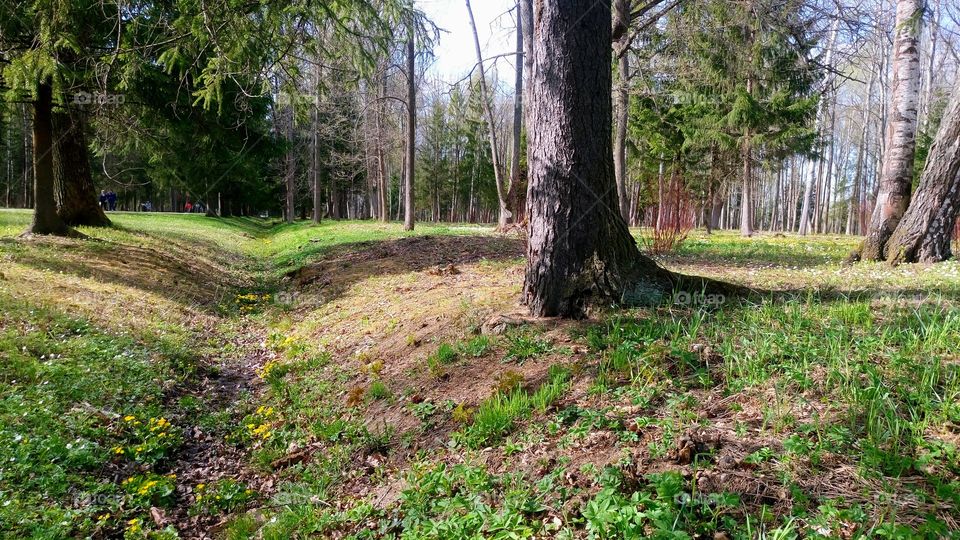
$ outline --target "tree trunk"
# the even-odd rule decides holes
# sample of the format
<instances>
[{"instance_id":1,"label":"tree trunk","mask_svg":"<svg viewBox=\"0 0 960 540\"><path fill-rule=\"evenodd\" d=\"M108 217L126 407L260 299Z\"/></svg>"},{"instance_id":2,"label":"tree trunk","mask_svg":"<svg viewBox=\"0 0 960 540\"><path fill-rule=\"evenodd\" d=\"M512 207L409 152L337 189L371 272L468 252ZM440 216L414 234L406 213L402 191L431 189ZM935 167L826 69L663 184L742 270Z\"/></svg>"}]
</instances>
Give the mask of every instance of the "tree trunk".
<instances>
[{"instance_id":1,"label":"tree trunk","mask_svg":"<svg viewBox=\"0 0 960 540\"><path fill-rule=\"evenodd\" d=\"M414 229L414 188L416 129L416 89L415 66L415 44L414 27L412 22L409 29L409 35L406 46L407 96L406 149L404 183L405 208L404 229L410 231Z\"/></svg>"},{"instance_id":2,"label":"tree trunk","mask_svg":"<svg viewBox=\"0 0 960 540\"><path fill-rule=\"evenodd\" d=\"M33 223L27 232L33 234L67 236L71 234L71 228L58 216L55 195L55 181L53 157L52 118L52 88L50 83L44 82L38 85L37 95L33 104L34 112L33 135L34 205Z\"/></svg>"},{"instance_id":3,"label":"tree trunk","mask_svg":"<svg viewBox=\"0 0 960 540\"><path fill-rule=\"evenodd\" d=\"M377 137L376 146L378 170L378 189L380 212L380 220L385 223L389 221L389 206L388 202L389 192L389 182L387 174L386 162L386 158L384 150L384 140L385 136L383 126L383 118L385 114L383 101L380 102L376 110L376 119ZM380 93L380 99L385 101L387 93L387 80L385 74L381 76Z\"/></svg>"},{"instance_id":4,"label":"tree trunk","mask_svg":"<svg viewBox=\"0 0 960 540\"><path fill-rule=\"evenodd\" d=\"M960 208L960 82L955 87L952 98L945 112L936 137L931 147L925 167L912 202L887 244L888 260L895 263L906 262L938 262L951 258L950 244L951 236Z\"/></svg>"},{"instance_id":5,"label":"tree trunk","mask_svg":"<svg viewBox=\"0 0 960 540\"><path fill-rule=\"evenodd\" d=\"M741 153L742 162L743 168L742 173L741 214L740 231L742 236L750 238L753 234L753 210L751 193L753 164L752 166L752 154L749 129L745 130Z\"/></svg>"},{"instance_id":6,"label":"tree trunk","mask_svg":"<svg viewBox=\"0 0 960 540\"><path fill-rule=\"evenodd\" d=\"M524 77L524 34L523 25L526 24L524 20L522 0L518 0L516 7L517 11L516 47L515 89L513 119L512 150L509 189L507 195L508 204L512 212L514 221L520 221L524 213L526 186L522 183L521 172L521 143L523 123Z\"/></svg>"},{"instance_id":7,"label":"tree trunk","mask_svg":"<svg viewBox=\"0 0 960 540\"><path fill-rule=\"evenodd\" d=\"M286 138L289 145L285 158L285 185L286 189L285 212L285 218L288 223L293 223L295 216L295 190L296 186L295 179L295 169L296 159L295 150L293 146L294 132L294 115L292 107L288 107L286 123Z\"/></svg>"},{"instance_id":8,"label":"tree trunk","mask_svg":"<svg viewBox=\"0 0 960 540\"><path fill-rule=\"evenodd\" d=\"M504 172L497 138L496 125L490 102L491 97L488 90L482 53L470 1L466 0L466 4L469 20L473 34L473 38L480 76L479 83L482 108L487 121L488 132L494 176L499 206L499 218L498 225L501 230L511 221L512 214L507 207L507 194L510 187L504 186L503 177Z\"/></svg>"},{"instance_id":9,"label":"tree trunk","mask_svg":"<svg viewBox=\"0 0 960 540\"><path fill-rule=\"evenodd\" d=\"M97 195L94 188L83 125L80 116L69 110L53 112L51 120L54 137L53 154L55 181L59 194L59 215L66 224L73 226L83 225L87 226L108 227L111 223L98 202Z\"/></svg>"},{"instance_id":10,"label":"tree trunk","mask_svg":"<svg viewBox=\"0 0 960 540\"><path fill-rule=\"evenodd\" d=\"M629 220L630 205L627 193L626 145L629 110L629 80L630 76L629 45L630 38L629 33L631 0L616 0L613 7L614 11L614 34L618 36L618 40L614 47L618 61L618 79L614 94L616 121L613 147L614 157L614 168L620 211L625 220Z\"/></svg>"},{"instance_id":11,"label":"tree trunk","mask_svg":"<svg viewBox=\"0 0 960 540\"><path fill-rule=\"evenodd\" d=\"M533 63L529 124L538 128L531 131L528 148L529 178L529 234L523 298L533 316L581 316L591 298L634 305L659 303L667 299L677 285L728 291L732 290L701 279L683 279L660 268L652 260L640 254L619 211L613 167L612 138L611 12L608 5L590 0L538 0L534 24Z\"/></svg>"},{"instance_id":12,"label":"tree trunk","mask_svg":"<svg viewBox=\"0 0 960 540\"><path fill-rule=\"evenodd\" d=\"M919 37L923 8L921 0L898 0L894 45L893 71L894 75L886 146L876 206L860 254L861 260L880 260L885 258L887 241L893 233L909 204L915 154L920 75Z\"/></svg>"}]
</instances>

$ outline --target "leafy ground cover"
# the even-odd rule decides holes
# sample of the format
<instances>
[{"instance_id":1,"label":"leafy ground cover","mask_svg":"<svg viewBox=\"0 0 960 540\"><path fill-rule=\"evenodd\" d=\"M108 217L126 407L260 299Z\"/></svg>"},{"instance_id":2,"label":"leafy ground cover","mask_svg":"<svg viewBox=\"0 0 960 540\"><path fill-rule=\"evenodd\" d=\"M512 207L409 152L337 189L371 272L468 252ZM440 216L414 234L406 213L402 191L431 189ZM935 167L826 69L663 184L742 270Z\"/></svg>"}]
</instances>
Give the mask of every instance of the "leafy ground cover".
<instances>
[{"instance_id":1,"label":"leafy ground cover","mask_svg":"<svg viewBox=\"0 0 960 540\"><path fill-rule=\"evenodd\" d=\"M15 537L440 538L932 538L957 536L960 495L960 276L955 261L934 266L842 265L857 240L839 237L696 235L662 262L678 270L718 277L773 292L748 301L677 296L674 304L634 310L601 309L586 321L528 320L516 303L522 278L522 240L473 227L419 225L415 235L397 226L355 222L279 225L256 220L117 213L115 230L83 230L89 240L16 239L30 215L0 211L0 499L0 529Z\"/></svg>"}]
</instances>

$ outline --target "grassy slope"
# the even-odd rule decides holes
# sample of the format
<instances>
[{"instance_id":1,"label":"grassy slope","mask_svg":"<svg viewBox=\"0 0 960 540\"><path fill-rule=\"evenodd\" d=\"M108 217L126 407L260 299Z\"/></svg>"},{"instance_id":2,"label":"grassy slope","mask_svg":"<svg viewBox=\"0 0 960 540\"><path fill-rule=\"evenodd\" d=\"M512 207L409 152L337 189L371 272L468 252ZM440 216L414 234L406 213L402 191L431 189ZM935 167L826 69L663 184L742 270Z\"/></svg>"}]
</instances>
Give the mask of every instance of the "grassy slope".
<instances>
[{"instance_id":1,"label":"grassy slope","mask_svg":"<svg viewBox=\"0 0 960 540\"><path fill-rule=\"evenodd\" d=\"M153 529L148 506L191 506L210 515L239 511L225 533L232 537L349 536L364 538L682 537L687 535L847 537L880 533L934 538L956 524L960 379L958 359L958 264L890 269L883 265L839 266L850 239L696 237L665 261L672 267L772 288L807 287L807 291L754 304L679 305L604 314L580 324L524 324L497 336L474 335L486 316L512 309L522 275L512 255L459 264L455 273L429 270L450 246L436 243L395 244L423 252L423 260L407 260L388 248L371 260L351 256L406 236L397 226L354 223L268 227L261 222L161 215L116 215L119 231L85 231L99 241L14 241L29 215L0 211L0 359L7 368L0 379L0 454L14 459L0 468L0 529L43 538ZM165 478L178 449L129 424L162 417L173 422L172 434L191 425L204 425L249 452L251 464L275 486L250 495L226 479L202 488ZM212 357L229 357L233 333L262 329L268 362L258 367L264 388L225 411L203 405L204 393L181 394L178 389L199 386ZM341 250L321 281L295 282L280 277L323 258L334 247ZM417 234L477 234L477 229L418 227ZM148 446L150 477L127 455Z\"/></svg>"}]
</instances>

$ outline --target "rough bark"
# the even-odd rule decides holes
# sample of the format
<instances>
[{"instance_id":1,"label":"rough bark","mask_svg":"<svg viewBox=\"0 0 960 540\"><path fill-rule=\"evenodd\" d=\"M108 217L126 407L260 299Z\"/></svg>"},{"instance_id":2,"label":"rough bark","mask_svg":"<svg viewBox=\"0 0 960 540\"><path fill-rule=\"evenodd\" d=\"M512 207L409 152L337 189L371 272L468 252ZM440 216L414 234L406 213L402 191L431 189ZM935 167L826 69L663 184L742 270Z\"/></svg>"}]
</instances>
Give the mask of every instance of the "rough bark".
<instances>
[{"instance_id":1,"label":"rough bark","mask_svg":"<svg viewBox=\"0 0 960 540\"><path fill-rule=\"evenodd\" d=\"M860 254L862 260L883 260L887 252L886 245L909 205L916 141L920 72L919 38L923 5L922 0L898 0L894 43L893 82L890 105L890 115L886 136L887 140L876 205Z\"/></svg>"},{"instance_id":2,"label":"rough bark","mask_svg":"<svg viewBox=\"0 0 960 540\"><path fill-rule=\"evenodd\" d=\"M59 198L59 215L66 224L73 226L88 226L107 227L112 224L99 204L93 182L84 130L81 118L76 112L67 110L52 112L53 154L55 183Z\"/></svg>"},{"instance_id":3,"label":"rough bark","mask_svg":"<svg viewBox=\"0 0 960 540\"><path fill-rule=\"evenodd\" d=\"M613 147L614 157L614 168L620 211L625 220L629 221L630 205L627 193L626 145L629 110L629 80L630 76L629 45L630 38L629 33L631 0L616 0L613 7L614 11L613 33L619 37L614 47L617 56L618 78L614 93L616 121Z\"/></svg>"},{"instance_id":4,"label":"rough bark","mask_svg":"<svg viewBox=\"0 0 960 540\"><path fill-rule=\"evenodd\" d=\"M33 104L34 113L33 128L34 211L33 222L27 232L33 234L67 236L73 232L57 213L53 156L52 117L52 89L49 83L39 83L36 97Z\"/></svg>"},{"instance_id":5,"label":"rough bark","mask_svg":"<svg viewBox=\"0 0 960 540\"><path fill-rule=\"evenodd\" d=\"M892 263L913 262L940 262L951 257L951 236L960 208L960 84L957 84L929 153L918 187L911 204L887 244L887 259Z\"/></svg>"},{"instance_id":6,"label":"rough bark","mask_svg":"<svg viewBox=\"0 0 960 540\"><path fill-rule=\"evenodd\" d=\"M406 46L407 104L406 141L406 147L404 184L404 229L409 231L414 229L414 189L416 130L416 92L415 63L415 38L412 24L409 30L409 35Z\"/></svg>"},{"instance_id":7,"label":"rough bark","mask_svg":"<svg viewBox=\"0 0 960 540\"><path fill-rule=\"evenodd\" d=\"M533 316L581 316L591 300L612 301L630 305L653 304L668 300L675 287L731 292L732 288L697 278L684 278L661 269L653 260L641 255L619 211L613 167L612 136L611 10L608 5L590 0L540 0L534 19L533 65L529 125L538 127L531 132L528 146L529 180L529 234L523 298Z\"/></svg>"}]
</instances>

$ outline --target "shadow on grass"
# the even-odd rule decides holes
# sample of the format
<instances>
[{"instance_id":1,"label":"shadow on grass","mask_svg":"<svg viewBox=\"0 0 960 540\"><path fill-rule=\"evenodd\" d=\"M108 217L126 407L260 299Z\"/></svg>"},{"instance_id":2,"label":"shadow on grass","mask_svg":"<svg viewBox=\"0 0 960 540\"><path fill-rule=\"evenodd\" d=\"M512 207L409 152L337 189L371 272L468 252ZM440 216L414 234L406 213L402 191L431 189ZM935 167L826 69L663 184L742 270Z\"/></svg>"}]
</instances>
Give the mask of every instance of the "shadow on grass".
<instances>
[{"instance_id":1,"label":"shadow on grass","mask_svg":"<svg viewBox=\"0 0 960 540\"><path fill-rule=\"evenodd\" d=\"M351 285L373 277L431 270L440 275L456 275L460 265L475 263L483 260L494 261L509 261L522 257L524 253L524 243L518 238L495 236L438 236L426 235L389 240L356 242L329 248L324 259L286 273L286 278L299 288L320 287L324 289L327 301L333 298L329 294L338 296Z\"/></svg>"}]
</instances>

